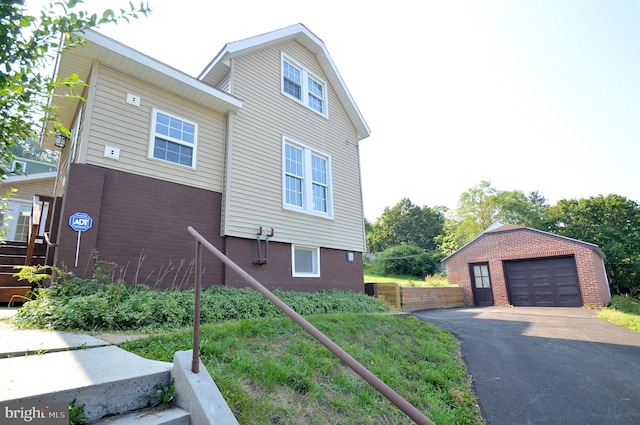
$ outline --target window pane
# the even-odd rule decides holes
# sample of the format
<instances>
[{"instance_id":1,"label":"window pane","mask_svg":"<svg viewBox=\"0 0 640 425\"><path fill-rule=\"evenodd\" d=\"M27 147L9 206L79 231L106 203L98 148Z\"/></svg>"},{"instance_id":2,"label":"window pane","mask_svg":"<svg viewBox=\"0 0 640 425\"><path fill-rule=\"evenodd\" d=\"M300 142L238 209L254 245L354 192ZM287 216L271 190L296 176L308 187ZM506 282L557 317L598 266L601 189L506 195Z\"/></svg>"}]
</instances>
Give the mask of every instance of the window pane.
<instances>
[{"instance_id":1,"label":"window pane","mask_svg":"<svg viewBox=\"0 0 640 425\"><path fill-rule=\"evenodd\" d=\"M295 98L301 100L301 86L296 84L295 84L289 80L285 79L284 82L284 91Z\"/></svg>"},{"instance_id":2,"label":"window pane","mask_svg":"<svg viewBox=\"0 0 640 425\"><path fill-rule=\"evenodd\" d=\"M165 135L169 135L168 131L169 123L170 120L168 116L160 113L157 113L156 118L156 132Z\"/></svg>"},{"instance_id":3,"label":"window pane","mask_svg":"<svg viewBox=\"0 0 640 425\"><path fill-rule=\"evenodd\" d=\"M183 123L183 131L182 140L189 143L193 144L195 139L195 126L191 124L185 123Z\"/></svg>"},{"instance_id":4,"label":"window pane","mask_svg":"<svg viewBox=\"0 0 640 425\"><path fill-rule=\"evenodd\" d=\"M488 277L488 266L484 265L481 265L480 268L481 272L481 276L486 277Z\"/></svg>"},{"instance_id":5,"label":"window pane","mask_svg":"<svg viewBox=\"0 0 640 425\"><path fill-rule=\"evenodd\" d=\"M31 210L31 206L20 206L17 221L16 231L15 235L14 240L26 242L28 240L29 228L30 217L26 215L23 215L23 213Z\"/></svg>"},{"instance_id":6,"label":"window pane","mask_svg":"<svg viewBox=\"0 0 640 425\"><path fill-rule=\"evenodd\" d=\"M323 85L317 82L311 78L308 79L309 88L309 92L319 98L322 99L324 98L323 89L324 89Z\"/></svg>"},{"instance_id":7,"label":"window pane","mask_svg":"<svg viewBox=\"0 0 640 425\"><path fill-rule=\"evenodd\" d=\"M313 206L315 211L327 212L327 197L326 195L327 191L326 187L315 184L313 186Z\"/></svg>"},{"instance_id":8,"label":"window pane","mask_svg":"<svg viewBox=\"0 0 640 425\"><path fill-rule=\"evenodd\" d=\"M294 268L296 273L318 274L317 265L317 249L295 248L294 254L295 260Z\"/></svg>"},{"instance_id":9,"label":"window pane","mask_svg":"<svg viewBox=\"0 0 640 425\"><path fill-rule=\"evenodd\" d=\"M298 178L291 176L287 176L285 180L286 182L286 203L302 207L302 180Z\"/></svg>"},{"instance_id":10,"label":"window pane","mask_svg":"<svg viewBox=\"0 0 640 425\"><path fill-rule=\"evenodd\" d=\"M285 78L300 86L301 83L301 71L287 62L288 61L284 61L283 64L283 73Z\"/></svg>"},{"instance_id":11,"label":"window pane","mask_svg":"<svg viewBox=\"0 0 640 425\"><path fill-rule=\"evenodd\" d=\"M169 133L169 129L168 124L163 123L159 121L157 121L156 124L156 133L164 135L168 135Z\"/></svg>"},{"instance_id":12,"label":"window pane","mask_svg":"<svg viewBox=\"0 0 640 425\"><path fill-rule=\"evenodd\" d=\"M483 287L482 278L477 276L475 278L475 284L476 288L481 288Z\"/></svg>"},{"instance_id":13,"label":"window pane","mask_svg":"<svg viewBox=\"0 0 640 425\"><path fill-rule=\"evenodd\" d=\"M294 147L290 145L286 145L285 150L285 171L289 174L296 175L294 176L302 177L303 168L302 150Z\"/></svg>"},{"instance_id":14,"label":"window pane","mask_svg":"<svg viewBox=\"0 0 640 425\"><path fill-rule=\"evenodd\" d=\"M309 107L321 113L323 113L323 102L316 98L310 95L309 100Z\"/></svg>"},{"instance_id":15,"label":"window pane","mask_svg":"<svg viewBox=\"0 0 640 425\"><path fill-rule=\"evenodd\" d=\"M311 78L308 78L308 88L309 94L308 99L309 107L323 114L324 106L324 86Z\"/></svg>"},{"instance_id":16,"label":"window pane","mask_svg":"<svg viewBox=\"0 0 640 425\"><path fill-rule=\"evenodd\" d=\"M192 164L193 149L189 147L172 142L156 137L154 147L154 158L160 159L184 165L191 166Z\"/></svg>"},{"instance_id":17,"label":"window pane","mask_svg":"<svg viewBox=\"0 0 640 425\"><path fill-rule=\"evenodd\" d=\"M313 182L325 185L327 184L327 173L326 160L322 158L312 155L312 178Z\"/></svg>"},{"instance_id":18,"label":"window pane","mask_svg":"<svg viewBox=\"0 0 640 425\"><path fill-rule=\"evenodd\" d=\"M302 100L301 91L301 71L290 64L284 60L283 65L283 88L285 92L297 99Z\"/></svg>"},{"instance_id":19,"label":"window pane","mask_svg":"<svg viewBox=\"0 0 640 425\"><path fill-rule=\"evenodd\" d=\"M483 286L484 288L488 288L490 287L490 283L489 278L488 276L483 276L482 279Z\"/></svg>"}]
</instances>

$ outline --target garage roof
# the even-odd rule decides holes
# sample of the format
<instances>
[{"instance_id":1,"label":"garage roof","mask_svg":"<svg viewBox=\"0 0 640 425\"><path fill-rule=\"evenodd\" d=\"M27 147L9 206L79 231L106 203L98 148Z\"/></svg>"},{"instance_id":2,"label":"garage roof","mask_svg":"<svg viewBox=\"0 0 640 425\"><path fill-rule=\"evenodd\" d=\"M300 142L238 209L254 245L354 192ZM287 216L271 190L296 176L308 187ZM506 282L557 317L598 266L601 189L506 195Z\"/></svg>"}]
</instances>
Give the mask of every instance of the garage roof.
<instances>
[{"instance_id":1,"label":"garage roof","mask_svg":"<svg viewBox=\"0 0 640 425\"><path fill-rule=\"evenodd\" d=\"M480 239L491 234L519 231L529 231L538 233L550 237L562 239L567 241L585 246L593 250L603 259L607 256L603 252L597 245L567 237L554 234L536 229L510 224L504 224L498 221L496 221L482 233L471 241L469 242L452 254L440 261L444 263L454 256L455 256Z\"/></svg>"}]
</instances>

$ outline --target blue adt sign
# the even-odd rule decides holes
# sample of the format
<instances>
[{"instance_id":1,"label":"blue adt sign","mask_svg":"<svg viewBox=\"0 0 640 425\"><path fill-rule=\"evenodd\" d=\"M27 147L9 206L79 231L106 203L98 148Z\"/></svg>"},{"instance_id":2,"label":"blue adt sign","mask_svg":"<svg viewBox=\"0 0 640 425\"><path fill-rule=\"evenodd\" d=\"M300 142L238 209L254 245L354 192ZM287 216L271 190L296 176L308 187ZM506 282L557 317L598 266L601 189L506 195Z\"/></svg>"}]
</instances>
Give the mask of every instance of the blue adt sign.
<instances>
[{"instance_id":1,"label":"blue adt sign","mask_svg":"<svg viewBox=\"0 0 640 425\"><path fill-rule=\"evenodd\" d=\"M69 220L69 224L71 228L76 231L81 232L88 230L92 227L92 218L88 214L80 212L76 212L70 216Z\"/></svg>"}]
</instances>

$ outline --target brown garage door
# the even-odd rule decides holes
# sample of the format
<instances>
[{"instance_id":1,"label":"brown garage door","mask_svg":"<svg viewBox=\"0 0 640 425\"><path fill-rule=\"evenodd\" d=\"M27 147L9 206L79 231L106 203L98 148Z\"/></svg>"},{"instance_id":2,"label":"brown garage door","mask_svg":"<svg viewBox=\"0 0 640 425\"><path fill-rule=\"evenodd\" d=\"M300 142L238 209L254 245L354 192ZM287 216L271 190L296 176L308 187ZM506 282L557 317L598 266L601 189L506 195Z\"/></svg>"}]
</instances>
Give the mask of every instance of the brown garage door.
<instances>
[{"instance_id":1,"label":"brown garage door","mask_svg":"<svg viewBox=\"0 0 640 425\"><path fill-rule=\"evenodd\" d=\"M513 306L537 306L578 307L583 305L574 257L556 257L539 259L511 261L504 262L504 268L510 302Z\"/></svg>"}]
</instances>

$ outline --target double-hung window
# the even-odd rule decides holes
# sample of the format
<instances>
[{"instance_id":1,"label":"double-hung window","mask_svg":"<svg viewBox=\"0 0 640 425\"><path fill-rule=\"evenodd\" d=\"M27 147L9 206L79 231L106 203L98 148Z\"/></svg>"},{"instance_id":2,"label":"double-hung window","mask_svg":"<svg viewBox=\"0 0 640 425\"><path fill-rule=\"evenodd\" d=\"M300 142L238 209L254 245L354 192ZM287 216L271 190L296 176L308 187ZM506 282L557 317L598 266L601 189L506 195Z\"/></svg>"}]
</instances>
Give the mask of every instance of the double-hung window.
<instances>
[{"instance_id":1,"label":"double-hung window","mask_svg":"<svg viewBox=\"0 0 640 425\"><path fill-rule=\"evenodd\" d=\"M153 116L149 156L158 159L190 167L195 168L195 156L197 141L197 124L161 111L153 109Z\"/></svg>"},{"instance_id":2,"label":"double-hung window","mask_svg":"<svg viewBox=\"0 0 640 425\"><path fill-rule=\"evenodd\" d=\"M284 208L327 217L333 217L332 206L331 179L330 157L326 155L283 137L283 200Z\"/></svg>"},{"instance_id":3,"label":"double-hung window","mask_svg":"<svg viewBox=\"0 0 640 425\"><path fill-rule=\"evenodd\" d=\"M327 105L327 87L326 83L298 64L283 54L282 57L282 85L281 89L282 93L290 97L318 113L324 116L328 116Z\"/></svg>"}]
</instances>

